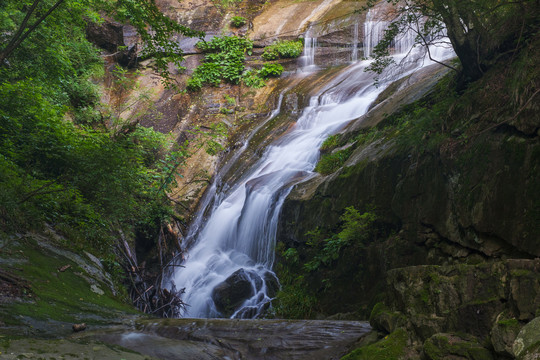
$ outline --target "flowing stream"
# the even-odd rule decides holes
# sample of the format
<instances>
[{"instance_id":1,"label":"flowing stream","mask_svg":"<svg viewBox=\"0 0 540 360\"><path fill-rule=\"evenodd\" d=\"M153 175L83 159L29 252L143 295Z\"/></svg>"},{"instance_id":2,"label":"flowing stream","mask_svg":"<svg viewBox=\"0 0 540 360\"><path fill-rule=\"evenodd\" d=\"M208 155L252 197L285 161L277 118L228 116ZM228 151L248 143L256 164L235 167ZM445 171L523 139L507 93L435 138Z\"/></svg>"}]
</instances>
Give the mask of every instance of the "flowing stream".
<instances>
[{"instance_id":1,"label":"flowing stream","mask_svg":"<svg viewBox=\"0 0 540 360\"><path fill-rule=\"evenodd\" d=\"M185 289L184 302L188 304L183 317L205 318L229 316L233 318L253 318L259 316L268 306L273 295L277 280L271 269L274 261L274 249L278 218L282 204L294 184L310 177L319 157L319 147L328 136L337 132L349 122L365 114L369 106L391 81L415 71L425 64L423 52L413 60L401 65L398 71L380 80L378 87L373 86L374 80L372 75L364 71L369 62L363 61L352 64L326 85L320 93L312 98L291 130L268 146L259 160L234 184L230 184L225 192L219 192L215 183L208 191L202 206L187 238L190 245L185 259L171 278L177 289ZM236 283L242 281L249 284L248 288L243 287L245 298L232 314L224 314L216 307L215 290L234 274ZM385 24L374 20L369 13L364 32L364 54L368 56L382 35ZM397 40L395 47L401 53L394 55L398 64L406 52L412 55L410 37L406 35ZM306 49L304 66L314 66L312 54L316 42L307 31L306 38ZM442 57L451 57L452 51L443 51Z\"/></svg>"}]
</instances>

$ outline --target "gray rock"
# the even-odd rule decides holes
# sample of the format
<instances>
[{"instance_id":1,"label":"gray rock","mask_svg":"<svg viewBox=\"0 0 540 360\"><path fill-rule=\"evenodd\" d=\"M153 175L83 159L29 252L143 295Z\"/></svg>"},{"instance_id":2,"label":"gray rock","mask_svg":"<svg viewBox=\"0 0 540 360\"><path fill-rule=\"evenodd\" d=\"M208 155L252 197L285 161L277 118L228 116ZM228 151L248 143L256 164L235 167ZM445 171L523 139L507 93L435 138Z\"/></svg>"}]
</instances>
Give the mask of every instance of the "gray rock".
<instances>
[{"instance_id":1,"label":"gray rock","mask_svg":"<svg viewBox=\"0 0 540 360\"><path fill-rule=\"evenodd\" d=\"M520 360L529 360L536 359L540 358L540 317L537 317L524 326L519 333L516 338L512 346L513 352L516 358Z\"/></svg>"},{"instance_id":2,"label":"gray rock","mask_svg":"<svg viewBox=\"0 0 540 360\"><path fill-rule=\"evenodd\" d=\"M507 317L505 311L498 316L496 321L491 331L491 341L494 349L498 354L508 356L513 356L512 346L521 328L521 326L517 319Z\"/></svg>"},{"instance_id":3,"label":"gray rock","mask_svg":"<svg viewBox=\"0 0 540 360\"><path fill-rule=\"evenodd\" d=\"M253 296L262 286L262 279L254 272L241 268L228 277L227 279L215 287L212 292L212 299L214 302L217 310L225 317L230 317L245 301Z\"/></svg>"}]
</instances>

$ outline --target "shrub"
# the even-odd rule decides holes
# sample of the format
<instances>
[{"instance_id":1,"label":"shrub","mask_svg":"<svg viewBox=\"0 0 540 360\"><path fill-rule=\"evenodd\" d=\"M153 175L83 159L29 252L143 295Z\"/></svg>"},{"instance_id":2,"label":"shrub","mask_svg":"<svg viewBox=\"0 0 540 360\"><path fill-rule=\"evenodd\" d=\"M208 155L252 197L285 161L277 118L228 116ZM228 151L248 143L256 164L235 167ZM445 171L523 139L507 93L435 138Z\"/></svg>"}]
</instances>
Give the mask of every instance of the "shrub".
<instances>
[{"instance_id":1,"label":"shrub","mask_svg":"<svg viewBox=\"0 0 540 360\"><path fill-rule=\"evenodd\" d=\"M245 72L244 73L242 79L245 85L249 87L256 88L260 88L265 86L265 81L259 76L258 72L257 72L253 70L249 70Z\"/></svg>"},{"instance_id":2,"label":"shrub","mask_svg":"<svg viewBox=\"0 0 540 360\"><path fill-rule=\"evenodd\" d=\"M279 40L273 44L266 47L261 57L265 60L275 60L281 58L294 58L298 57L302 54L303 48L303 44L302 40Z\"/></svg>"},{"instance_id":3,"label":"shrub","mask_svg":"<svg viewBox=\"0 0 540 360\"><path fill-rule=\"evenodd\" d=\"M241 16L234 16L231 20L231 25L236 28L239 28L243 26L247 23L247 19Z\"/></svg>"},{"instance_id":4,"label":"shrub","mask_svg":"<svg viewBox=\"0 0 540 360\"><path fill-rule=\"evenodd\" d=\"M251 54L253 44L250 40L233 36L224 36L222 37L215 37L209 42L203 41L196 44L197 48L206 53L204 63L195 69L191 79L187 82L187 89L191 91L198 91L205 84L216 86L223 80L233 84L238 84L242 78L245 69L244 62L246 53Z\"/></svg>"},{"instance_id":5,"label":"shrub","mask_svg":"<svg viewBox=\"0 0 540 360\"><path fill-rule=\"evenodd\" d=\"M282 74L283 70L284 70L282 65L278 64L265 64L261 70L259 70L259 76L263 78L274 77L278 77Z\"/></svg>"}]
</instances>

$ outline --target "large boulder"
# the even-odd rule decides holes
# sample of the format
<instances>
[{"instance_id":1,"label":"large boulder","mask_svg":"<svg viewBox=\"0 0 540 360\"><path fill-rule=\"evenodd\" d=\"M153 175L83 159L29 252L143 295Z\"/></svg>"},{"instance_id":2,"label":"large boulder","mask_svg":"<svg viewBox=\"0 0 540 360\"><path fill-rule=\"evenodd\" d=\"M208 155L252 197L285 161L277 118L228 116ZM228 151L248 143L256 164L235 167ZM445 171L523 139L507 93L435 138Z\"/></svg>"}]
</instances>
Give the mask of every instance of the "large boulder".
<instances>
[{"instance_id":1,"label":"large boulder","mask_svg":"<svg viewBox=\"0 0 540 360\"><path fill-rule=\"evenodd\" d=\"M235 311L239 309L244 302L256 294L254 293L261 289L263 281L255 272L246 270L241 268L228 277L227 279L215 287L212 292L212 298L218 311L225 317L230 317Z\"/></svg>"},{"instance_id":2,"label":"large boulder","mask_svg":"<svg viewBox=\"0 0 540 360\"><path fill-rule=\"evenodd\" d=\"M494 350L498 355L509 357L513 356L512 346L522 326L518 320L512 317L507 315L508 311L503 311L498 317L491 331L491 342Z\"/></svg>"},{"instance_id":3,"label":"large boulder","mask_svg":"<svg viewBox=\"0 0 540 360\"><path fill-rule=\"evenodd\" d=\"M520 360L531 360L540 358L540 316L531 321L521 329L514 342L513 347L513 351L516 358Z\"/></svg>"},{"instance_id":4,"label":"large boulder","mask_svg":"<svg viewBox=\"0 0 540 360\"><path fill-rule=\"evenodd\" d=\"M492 360L493 358L489 350L480 345L478 341L472 337L453 334L449 334L439 333L441 334L436 334L426 340L423 347L425 356L431 360L456 360L460 359L467 360Z\"/></svg>"}]
</instances>

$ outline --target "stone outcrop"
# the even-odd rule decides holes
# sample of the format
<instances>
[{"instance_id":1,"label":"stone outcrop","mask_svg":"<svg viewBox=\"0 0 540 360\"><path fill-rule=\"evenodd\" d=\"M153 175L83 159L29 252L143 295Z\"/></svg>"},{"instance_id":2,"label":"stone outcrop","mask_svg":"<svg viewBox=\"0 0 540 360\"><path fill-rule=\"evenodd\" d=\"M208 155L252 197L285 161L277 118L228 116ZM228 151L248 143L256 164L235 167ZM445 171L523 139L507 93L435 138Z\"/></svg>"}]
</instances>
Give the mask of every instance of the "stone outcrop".
<instances>
[{"instance_id":1,"label":"stone outcrop","mask_svg":"<svg viewBox=\"0 0 540 360\"><path fill-rule=\"evenodd\" d=\"M225 317L229 317L247 300L260 290L263 284L263 280L254 271L247 271L242 268L232 274L224 281L215 287L212 292L212 299L218 311Z\"/></svg>"}]
</instances>

